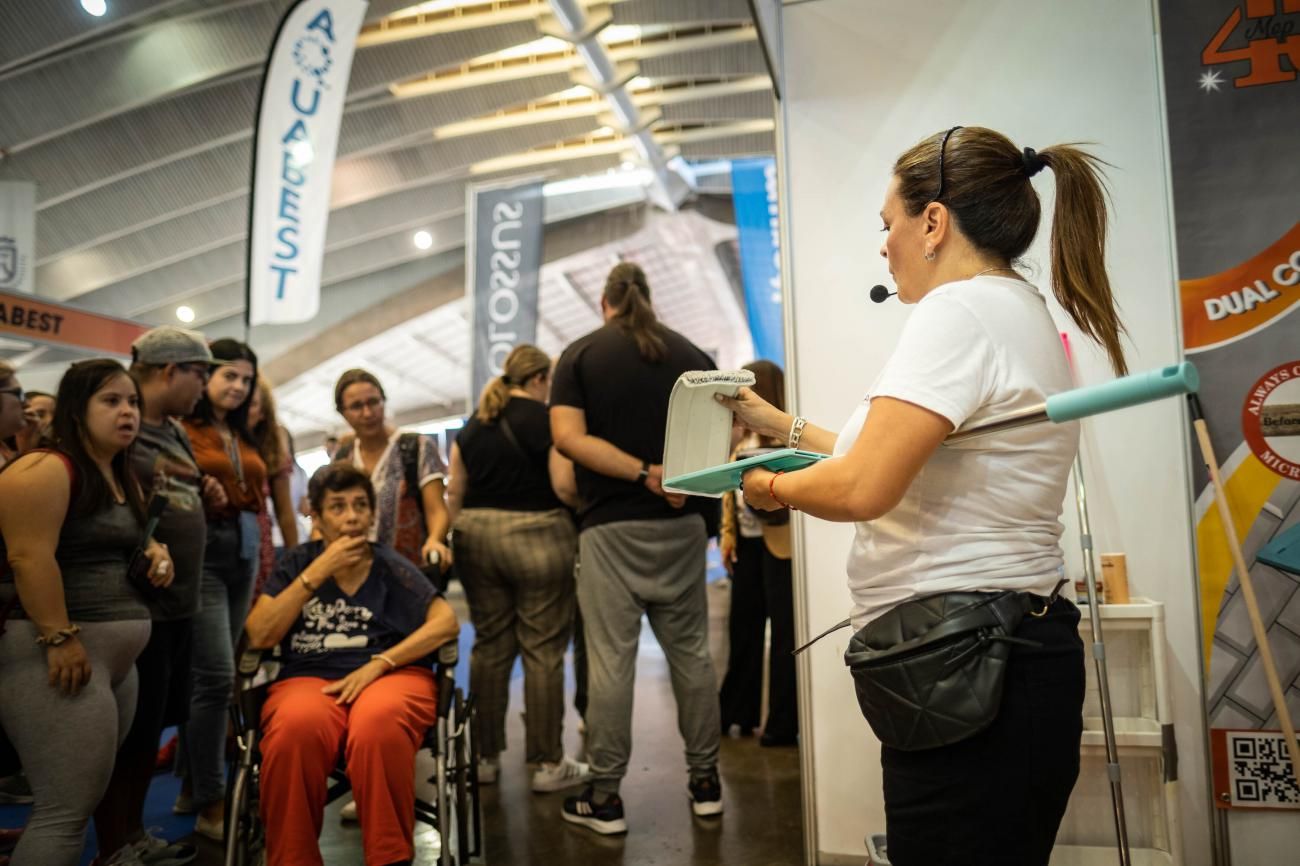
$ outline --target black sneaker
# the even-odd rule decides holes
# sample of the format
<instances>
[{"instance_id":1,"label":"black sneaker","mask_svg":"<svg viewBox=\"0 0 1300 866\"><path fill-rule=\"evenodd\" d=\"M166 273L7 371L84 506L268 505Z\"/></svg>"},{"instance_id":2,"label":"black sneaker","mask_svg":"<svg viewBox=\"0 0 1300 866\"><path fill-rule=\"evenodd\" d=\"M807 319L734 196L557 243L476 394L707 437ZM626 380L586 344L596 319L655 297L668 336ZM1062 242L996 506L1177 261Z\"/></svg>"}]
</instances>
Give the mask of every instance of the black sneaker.
<instances>
[{"instance_id":1,"label":"black sneaker","mask_svg":"<svg viewBox=\"0 0 1300 866\"><path fill-rule=\"evenodd\" d=\"M566 798L563 805L562 816L565 821L587 827L603 835L610 835L626 833L627 829L622 801L617 794L611 795L602 803L595 803L595 790L589 785L580 796Z\"/></svg>"},{"instance_id":2,"label":"black sneaker","mask_svg":"<svg viewBox=\"0 0 1300 866\"><path fill-rule=\"evenodd\" d=\"M723 809L721 784L717 773L715 769L709 775L691 779L688 788L693 812L696 816L705 817L721 815Z\"/></svg>"}]
</instances>

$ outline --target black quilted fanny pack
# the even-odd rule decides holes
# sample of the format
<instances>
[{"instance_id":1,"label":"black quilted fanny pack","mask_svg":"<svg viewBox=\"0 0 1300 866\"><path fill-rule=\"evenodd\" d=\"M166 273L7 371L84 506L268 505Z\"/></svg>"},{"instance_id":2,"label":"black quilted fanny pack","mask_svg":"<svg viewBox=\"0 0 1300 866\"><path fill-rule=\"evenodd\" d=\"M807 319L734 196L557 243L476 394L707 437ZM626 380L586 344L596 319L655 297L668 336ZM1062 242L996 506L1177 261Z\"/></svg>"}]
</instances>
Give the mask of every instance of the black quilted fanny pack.
<instances>
[{"instance_id":1,"label":"black quilted fanny pack","mask_svg":"<svg viewBox=\"0 0 1300 866\"><path fill-rule=\"evenodd\" d=\"M992 723L998 714L1008 659L1013 645L1039 646L1039 642L1013 637L1024 615L1042 616L1055 600L1060 589L1059 583L1048 600L1024 592L951 592L922 597L900 604L859 630L850 641L844 656L853 678L859 705L873 732L884 745L909 752L957 743L982 731Z\"/></svg>"}]
</instances>

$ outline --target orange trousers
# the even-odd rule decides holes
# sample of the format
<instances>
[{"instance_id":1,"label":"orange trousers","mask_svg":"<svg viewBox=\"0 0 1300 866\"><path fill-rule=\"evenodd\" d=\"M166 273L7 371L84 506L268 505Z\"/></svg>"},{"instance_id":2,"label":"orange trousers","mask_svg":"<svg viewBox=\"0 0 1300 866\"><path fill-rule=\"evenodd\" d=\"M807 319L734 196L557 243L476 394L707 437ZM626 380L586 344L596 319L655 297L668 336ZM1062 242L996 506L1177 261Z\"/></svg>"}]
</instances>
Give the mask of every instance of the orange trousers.
<instances>
[{"instance_id":1,"label":"orange trousers","mask_svg":"<svg viewBox=\"0 0 1300 866\"><path fill-rule=\"evenodd\" d=\"M366 866L381 866L414 858L414 758L427 730L436 720L435 680L430 670L404 668L381 677L365 688L351 705L337 705L335 696L322 694L321 689L331 681L313 677L294 677L271 684L262 714L261 814L267 837L268 866L323 866L318 841L322 827L328 780L342 750L357 805Z\"/></svg>"}]
</instances>

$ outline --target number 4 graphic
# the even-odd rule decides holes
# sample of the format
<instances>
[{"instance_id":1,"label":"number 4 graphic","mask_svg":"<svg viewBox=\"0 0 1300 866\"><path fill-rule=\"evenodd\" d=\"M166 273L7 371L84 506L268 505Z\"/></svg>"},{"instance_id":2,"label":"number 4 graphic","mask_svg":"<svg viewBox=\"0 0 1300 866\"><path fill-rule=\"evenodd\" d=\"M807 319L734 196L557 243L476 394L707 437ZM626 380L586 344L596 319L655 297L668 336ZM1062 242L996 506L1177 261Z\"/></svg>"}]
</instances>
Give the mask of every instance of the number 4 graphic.
<instances>
[{"instance_id":1,"label":"number 4 graphic","mask_svg":"<svg viewBox=\"0 0 1300 866\"><path fill-rule=\"evenodd\" d=\"M1242 21L1241 7L1235 8L1202 52L1201 61L1207 66L1246 61L1250 64L1249 73L1234 80L1235 87L1240 88L1294 81L1300 66L1300 35L1292 34L1296 23L1276 21L1273 16L1280 10L1281 14L1300 13L1300 0L1246 0L1246 16L1256 22L1246 30L1247 43L1245 48L1224 49L1224 44ZM1289 58L1291 69L1284 68L1281 61L1284 56Z\"/></svg>"}]
</instances>

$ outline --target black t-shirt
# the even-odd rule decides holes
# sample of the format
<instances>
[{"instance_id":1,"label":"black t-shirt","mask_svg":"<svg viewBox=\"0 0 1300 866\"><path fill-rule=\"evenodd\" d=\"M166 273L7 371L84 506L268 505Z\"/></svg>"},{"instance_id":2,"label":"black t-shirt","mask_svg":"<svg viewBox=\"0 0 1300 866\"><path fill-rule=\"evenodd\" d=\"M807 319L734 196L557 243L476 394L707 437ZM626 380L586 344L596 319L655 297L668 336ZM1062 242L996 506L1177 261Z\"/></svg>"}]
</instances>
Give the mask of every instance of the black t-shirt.
<instances>
[{"instance_id":1,"label":"black t-shirt","mask_svg":"<svg viewBox=\"0 0 1300 866\"><path fill-rule=\"evenodd\" d=\"M557 365L552 382L551 404L583 408L589 434L606 440L632 456L653 464L662 463L669 398L677 378L686 371L715 369L715 364L705 353L680 334L665 328L666 357L652 364L641 357L634 339L614 325L606 325L568 346ZM650 492L643 483L600 475L577 464L576 478L583 505L578 515L583 529L615 521L676 518L688 513L703 514L711 535L716 533L719 510L716 500L690 496L684 509L673 509L665 499Z\"/></svg>"},{"instance_id":2,"label":"black t-shirt","mask_svg":"<svg viewBox=\"0 0 1300 866\"><path fill-rule=\"evenodd\" d=\"M549 453L552 443L548 411L543 403L528 398L514 397L506 405L502 414L517 444L513 445L503 430L501 417L494 424L484 424L475 415L459 433L456 440L468 474L467 490L463 504L465 508L491 508L521 511L544 511L564 507L551 488L548 465Z\"/></svg>"}]
</instances>

